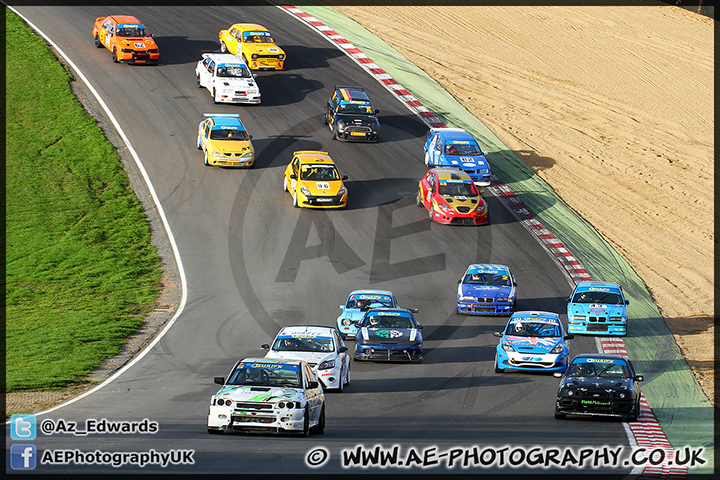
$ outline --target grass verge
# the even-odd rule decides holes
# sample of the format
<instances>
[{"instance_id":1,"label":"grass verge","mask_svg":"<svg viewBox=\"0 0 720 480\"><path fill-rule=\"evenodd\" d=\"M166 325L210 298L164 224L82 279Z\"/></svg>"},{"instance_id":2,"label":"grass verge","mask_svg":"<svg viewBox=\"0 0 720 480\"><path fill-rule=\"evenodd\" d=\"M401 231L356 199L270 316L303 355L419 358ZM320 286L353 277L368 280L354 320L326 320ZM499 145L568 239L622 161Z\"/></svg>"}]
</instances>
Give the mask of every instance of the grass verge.
<instances>
[{"instance_id":1,"label":"grass verge","mask_svg":"<svg viewBox=\"0 0 720 480\"><path fill-rule=\"evenodd\" d=\"M6 39L6 392L49 390L62 388L79 382L106 359L119 353L126 338L140 327L144 317L153 307L161 289L161 260L152 244L148 222L116 152L94 120L83 108L69 87L72 76L54 56L45 41L36 35L11 10L5 9Z\"/></svg>"}]
</instances>

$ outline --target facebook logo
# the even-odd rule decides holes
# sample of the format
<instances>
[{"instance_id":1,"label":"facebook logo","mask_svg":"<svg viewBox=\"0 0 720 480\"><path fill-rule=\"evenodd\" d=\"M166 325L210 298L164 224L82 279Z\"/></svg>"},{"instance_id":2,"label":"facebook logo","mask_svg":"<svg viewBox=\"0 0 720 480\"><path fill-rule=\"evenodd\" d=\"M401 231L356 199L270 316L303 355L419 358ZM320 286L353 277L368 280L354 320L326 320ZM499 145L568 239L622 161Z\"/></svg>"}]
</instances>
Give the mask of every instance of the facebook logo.
<instances>
[{"instance_id":1,"label":"facebook logo","mask_svg":"<svg viewBox=\"0 0 720 480\"><path fill-rule=\"evenodd\" d=\"M14 470L32 470L36 468L36 447L32 444L13 444L10 451L11 455L11 468Z\"/></svg>"},{"instance_id":2,"label":"facebook logo","mask_svg":"<svg viewBox=\"0 0 720 480\"><path fill-rule=\"evenodd\" d=\"M10 434L12 440L28 441L36 439L36 416L32 414L27 414L25 415L12 415L10 422Z\"/></svg>"}]
</instances>

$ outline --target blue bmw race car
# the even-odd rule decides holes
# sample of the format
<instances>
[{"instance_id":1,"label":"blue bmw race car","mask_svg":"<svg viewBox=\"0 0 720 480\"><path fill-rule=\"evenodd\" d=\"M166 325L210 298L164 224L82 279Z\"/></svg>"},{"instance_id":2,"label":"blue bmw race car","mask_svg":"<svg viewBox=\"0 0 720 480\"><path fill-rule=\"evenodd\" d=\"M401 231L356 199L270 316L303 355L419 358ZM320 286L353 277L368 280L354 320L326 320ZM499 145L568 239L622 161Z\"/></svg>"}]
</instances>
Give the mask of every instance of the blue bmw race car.
<instances>
[{"instance_id":1,"label":"blue bmw race car","mask_svg":"<svg viewBox=\"0 0 720 480\"><path fill-rule=\"evenodd\" d=\"M573 334L564 332L559 316L555 313L535 311L515 312L510 318L504 332L494 332L495 337L502 337L496 348L495 367L495 372L500 373L508 369L530 371L542 370L556 372L564 372L567 367L567 357L569 353L569 348L565 341L574 338Z\"/></svg>"},{"instance_id":2,"label":"blue bmw race car","mask_svg":"<svg viewBox=\"0 0 720 480\"><path fill-rule=\"evenodd\" d=\"M424 327L417 323L410 310L398 308L392 309L371 309L367 311L361 323L355 339L356 347L354 361L364 360L377 361L400 361L421 362L423 358L423 340L420 330Z\"/></svg>"},{"instance_id":3,"label":"blue bmw race car","mask_svg":"<svg viewBox=\"0 0 720 480\"><path fill-rule=\"evenodd\" d=\"M424 147L425 155L425 165L429 167L444 167L457 168L465 171L477 186L491 186L491 170L483 152L476 140L471 134L459 128L434 128L429 131Z\"/></svg>"},{"instance_id":4,"label":"blue bmw race car","mask_svg":"<svg viewBox=\"0 0 720 480\"><path fill-rule=\"evenodd\" d=\"M576 285L572 294L567 300L568 331L581 334L618 335L626 335L628 315L626 306L629 304L629 300L625 299L621 286L615 283L597 282L581 282Z\"/></svg>"},{"instance_id":5,"label":"blue bmw race car","mask_svg":"<svg viewBox=\"0 0 720 480\"><path fill-rule=\"evenodd\" d=\"M457 301L457 314L506 315L512 314L515 308L517 284L509 268L503 265L485 264L472 264L467 269L462 278L458 280Z\"/></svg>"},{"instance_id":6,"label":"blue bmw race car","mask_svg":"<svg viewBox=\"0 0 720 480\"><path fill-rule=\"evenodd\" d=\"M396 299L392 291L380 290L362 289L353 291L349 295L345 305L341 305L342 312L336 321L338 329L343 339L354 338L358 329L358 325L367 311L371 308L394 308L398 307Z\"/></svg>"}]
</instances>

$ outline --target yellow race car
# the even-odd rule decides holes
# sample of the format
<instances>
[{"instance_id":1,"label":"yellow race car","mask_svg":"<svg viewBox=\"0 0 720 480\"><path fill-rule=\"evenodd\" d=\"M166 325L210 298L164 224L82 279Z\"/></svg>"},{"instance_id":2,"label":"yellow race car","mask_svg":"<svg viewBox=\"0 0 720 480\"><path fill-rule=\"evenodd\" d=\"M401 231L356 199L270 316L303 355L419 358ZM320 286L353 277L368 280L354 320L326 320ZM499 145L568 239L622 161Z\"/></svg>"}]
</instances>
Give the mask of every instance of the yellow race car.
<instances>
[{"instance_id":1,"label":"yellow race car","mask_svg":"<svg viewBox=\"0 0 720 480\"><path fill-rule=\"evenodd\" d=\"M250 69L255 70L264 69L283 70L286 57L284 51L276 45L272 36L266 28L256 24L239 23L219 32L219 39L221 51L231 53L243 59Z\"/></svg>"},{"instance_id":2,"label":"yellow race car","mask_svg":"<svg viewBox=\"0 0 720 480\"><path fill-rule=\"evenodd\" d=\"M333 161L327 152L317 151L295 151L291 162L286 168L283 179L283 190L292 194L294 207L322 208L346 208L348 199L347 190L343 183L348 177L340 176Z\"/></svg>"},{"instance_id":3,"label":"yellow race car","mask_svg":"<svg viewBox=\"0 0 720 480\"><path fill-rule=\"evenodd\" d=\"M252 137L247 131L241 121L238 114L218 114L204 113L205 119L199 124L197 142L197 148L204 151L204 165L214 165L228 167L244 167L251 168L254 164L254 149L251 141Z\"/></svg>"}]
</instances>

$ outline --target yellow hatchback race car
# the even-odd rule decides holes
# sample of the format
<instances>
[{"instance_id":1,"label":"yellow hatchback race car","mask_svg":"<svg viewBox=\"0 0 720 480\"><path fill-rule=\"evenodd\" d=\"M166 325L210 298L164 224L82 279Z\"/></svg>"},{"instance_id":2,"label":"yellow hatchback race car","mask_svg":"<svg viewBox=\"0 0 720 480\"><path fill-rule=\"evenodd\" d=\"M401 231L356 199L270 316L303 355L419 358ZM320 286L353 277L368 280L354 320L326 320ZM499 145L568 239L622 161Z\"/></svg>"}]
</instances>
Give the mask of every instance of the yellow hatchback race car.
<instances>
[{"instance_id":1,"label":"yellow hatchback race car","mask_svg":"<svg viewBox=\"0 0 720 480\"><path fill-rule=\"evenodd\" d=\"M294 207L322 208L346 208L348 199L347 190L343 183L348 177L340 176L333 161L327 152L317 151L295 151L291 162L286 168L283 179L283 190L292 194Z\"/></svg>"},{"instance_id":2,"label":"yellow hatchback race car","mask_svg":"<svg viewBox=\"0 0 720 480\"><path fill-rule=\"evenodd\" d=\"M265 69L276 70L283 70L286 57L284 51L275 44L275 40L267 29L257 24L239 23L219 32L220 49L223 53L228 52L242 58L250 69L255 70Z\"/></svg>"},{"instance_id":3,"label":"yellow hatchback race car","mask_svg":"<svg viewBox=\"0 0 720 480\"><path fill-rule=\"evenodd\" d=\"M204 151L204 165L214 165L226 167L244 167L251 168L254 164L254 149L251 141L252 137L247 131L241 121L238 114L224 114L204 113L205 119L199 124L197 140L197 148Z\"/></svg>"}]
</instances>

